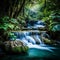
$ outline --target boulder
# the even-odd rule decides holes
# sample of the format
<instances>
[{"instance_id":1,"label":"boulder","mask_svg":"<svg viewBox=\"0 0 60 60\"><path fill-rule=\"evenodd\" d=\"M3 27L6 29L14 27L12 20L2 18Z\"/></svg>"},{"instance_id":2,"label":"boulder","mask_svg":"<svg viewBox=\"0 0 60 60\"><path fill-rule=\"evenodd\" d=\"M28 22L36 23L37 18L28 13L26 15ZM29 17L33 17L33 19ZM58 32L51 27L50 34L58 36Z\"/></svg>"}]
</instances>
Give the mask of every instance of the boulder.
<instances>
[{"instance_id":1,"label":"boulder","mask_svg":"<svg viewBox=\"0 0 60 60\"><path fill-rule=\"evenodd\" d=\"M3 44L4 51L10 53L22 53L25 52L23 53L27 52L28 48L22 41L14 40L16 41L5 41Z\"/></svg>"},{"instance_id":2,"label":"boulder","mask_svg":"<svg viewBox=\"0 0 60 60\"><path fill-rule=\"evenodd\" d=\"M42 36L42 41L46 44L52 45L56 45L56 42L53 40L43 37Z\"/></svg>"}]
</instances>

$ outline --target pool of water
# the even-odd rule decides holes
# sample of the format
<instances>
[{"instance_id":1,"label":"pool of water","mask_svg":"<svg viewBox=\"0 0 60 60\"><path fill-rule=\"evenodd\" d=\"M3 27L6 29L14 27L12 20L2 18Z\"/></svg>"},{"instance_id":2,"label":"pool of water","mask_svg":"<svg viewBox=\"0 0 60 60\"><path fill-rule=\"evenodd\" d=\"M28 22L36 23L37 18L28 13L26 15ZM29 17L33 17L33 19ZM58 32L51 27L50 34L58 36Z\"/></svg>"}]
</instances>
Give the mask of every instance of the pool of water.
<instances>
[{"instance_id":1,"label":"pool of water","mask_svg":"<svg viewBox=\"0 0 60 60\"><path fill-rule=\"evenodd\" d=\"M52 51L42 49L30 48L27 53L28 54L22 54L16 55L18 54L14 55L7 55L0 57L0 60L60 60L60 47L55 48L57 49L52 49Z\"/></svg>"}]
</instances>

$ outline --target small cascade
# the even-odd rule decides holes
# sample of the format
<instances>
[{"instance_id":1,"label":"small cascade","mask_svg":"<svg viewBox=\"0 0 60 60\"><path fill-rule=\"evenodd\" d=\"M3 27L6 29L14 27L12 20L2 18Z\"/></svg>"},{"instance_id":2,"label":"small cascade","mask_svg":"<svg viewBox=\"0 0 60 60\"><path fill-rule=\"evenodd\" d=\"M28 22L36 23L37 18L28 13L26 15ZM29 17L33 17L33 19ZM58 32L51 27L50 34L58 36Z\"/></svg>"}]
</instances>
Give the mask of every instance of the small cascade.
<instances>
[{"instance_id":1,"label":"small cascade","mask_svg":"<svg viewBox=\"0 0 60 60\"><path fill-rule=\"evenodd\" d=\"M51 51L50 49L54 49L54 48L50 48L50 47L49 48L48 47L46 47L46 45L43 43L43 41L42 41L42 37L47 37L47 38L50 38L50 36L48 34L46 34L46 32L40 32L39 30L21 31L21 32L14 32L14 33L17 36L17 39L16 40L20 40L26 44L29 48L38 48L38 49L45 49L45 50L50 50ZM44 28L45 26L44 22L41 21L35 21L36 22L32 21L27 24L27 29L29 26L30 28L34 28L34 27L37 29L37 28L41 28L41 27ZM42 27L43 25L44 27ZM32 22L32 23L31 22ZM30 23L31 23L31 24ZM33 24L33 25L32 25ZM29 25L30 25L30 26ZM36 26L37 26L37 27ZM39 26L40 26L40 27Z\"/></svg>"},{"instance_id":2,"label":"small cascade","mask_svg":"<svg viewBox=\"0 0 60 60\"><path fill-rule=\"evenodd\" d=\"M40 34L39 36L38 32L34 31L36 32L29 32L25 31L23 32L15 32L13 33L17 36L17 40L22 40L24 43L29 44L29 43L36 44L41 44L42 42L40 38Z\"/></svg>"},{"instance_id":3,"label":"small cascade","mask_svg":"<svg viewBox=\"0 0 60 60\"><path fill-rule=\"evenodd\" d=\"M46 50L53 51L50 49L56 49L51 47L46 47L46 44L43 43L41 37L40 33L38 31L37 33L38 29L37 31L34 32L30 31L17 32L14 32L14 33L17 37L16 41L17 40L20 40L26 44L29 48L34 48ZM43 34L44 36L45 34L46 33ZM47 35L48 34L46 34L46 35ZM48 37L49 37L49 36L48 35Z\"/></svg>"},{"instance_id":4,"label":"small cascade","mask_svg":"<svg viewBox=\"0 0 60 60\"><path fill-rule=\"evenodd\" d=\"M33 37L29 36L27 36L25 37L28 42L34 44L36 44L36 42Z\"/></svg>"}]
</instances>

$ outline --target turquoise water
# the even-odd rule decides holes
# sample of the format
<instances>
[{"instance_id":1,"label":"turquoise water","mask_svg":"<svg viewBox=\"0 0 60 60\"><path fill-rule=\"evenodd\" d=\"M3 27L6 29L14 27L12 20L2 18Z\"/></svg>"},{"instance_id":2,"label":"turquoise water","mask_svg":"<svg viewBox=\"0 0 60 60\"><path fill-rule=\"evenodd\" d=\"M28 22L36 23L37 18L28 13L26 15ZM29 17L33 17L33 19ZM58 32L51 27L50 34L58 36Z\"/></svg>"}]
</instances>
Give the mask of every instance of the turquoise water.
<instances>
[{"instance_id":1,"label":"turquoise water","mask_svg":"<svg viewBox=\"0 0 60 60\"><path fill-rule=\"evenodd\" d=\"M0 57L0 60L60 60L60 48L59 47L55 49L54 49L51 51L38 49L34 48L30 48L27 53L28 54L24 54L14 55L7 55L3 57L4 56Z\"/></svg>"}]
</instances>

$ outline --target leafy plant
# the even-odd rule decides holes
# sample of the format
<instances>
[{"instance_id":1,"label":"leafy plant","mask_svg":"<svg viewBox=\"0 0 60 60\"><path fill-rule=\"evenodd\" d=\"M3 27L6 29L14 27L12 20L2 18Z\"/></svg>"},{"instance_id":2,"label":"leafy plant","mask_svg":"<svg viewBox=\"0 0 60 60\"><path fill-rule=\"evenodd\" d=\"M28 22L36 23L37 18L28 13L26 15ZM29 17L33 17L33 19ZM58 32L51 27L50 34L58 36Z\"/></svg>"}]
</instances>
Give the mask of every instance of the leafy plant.
<instances>
[{"instance_id":1,"label":"leafy plant","mask_svg":"<svg viewBox=\"0 0 60 60\"><path fill-rule=\"evenodd\" d=\"M53 31L51 30L53 29L55 25L60 24L60 16L58 12L55 11L53 12L48 16L43 17L43 19L42 19L46 24L47 27L49 31Z\"/></svg>"},{"instance_id":2,"label":"leafy plant","mask_svg":"<svg viewBox=\"0 0 60 60\"><path fill-rule=\"evenodd\" d=\"M14 35L14 33L10 32L9 31L8 36L9 40L16 40L17 36Z\"/></svg>"},{"instance_id":3,"label":"leafy plant","mask_svg":"<svg viewBox=\"0 0 60 60\"><path fill-rule=\"evenodd\" d=\"M15 30L16 30L20 28L18 25L19 25L18 21L16 19L7 17L6 15L5 17L1 17L0 20L0 30L1 34L0 32L1 40L3 37L3 40L7 40L10 32L8 31Z\"/></svg>"}]
</instances>

